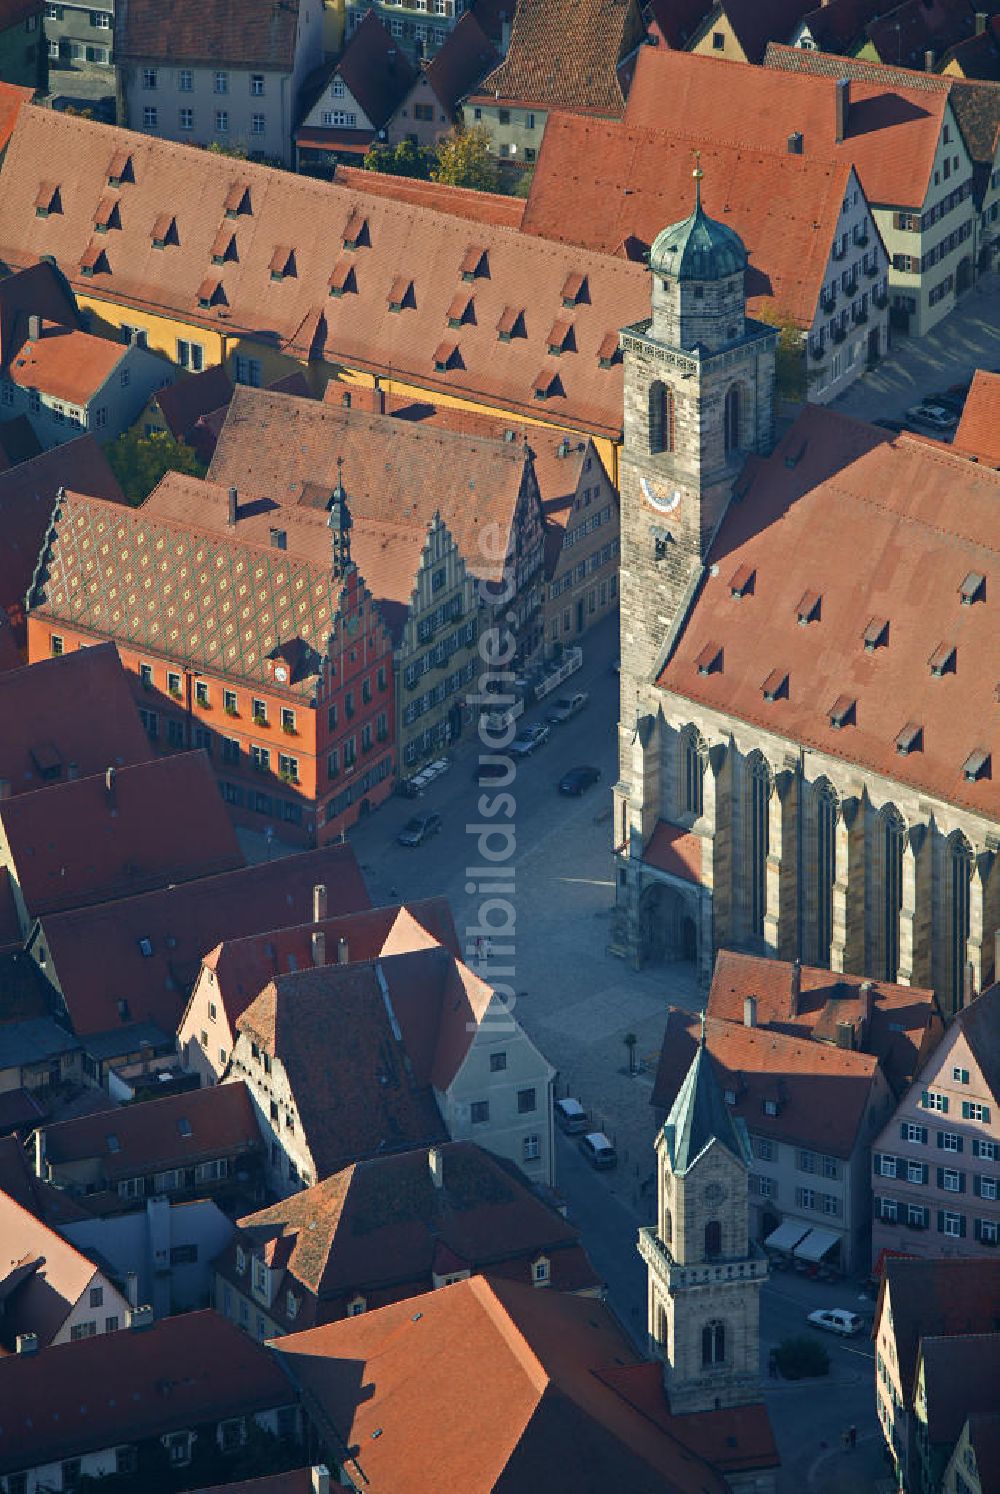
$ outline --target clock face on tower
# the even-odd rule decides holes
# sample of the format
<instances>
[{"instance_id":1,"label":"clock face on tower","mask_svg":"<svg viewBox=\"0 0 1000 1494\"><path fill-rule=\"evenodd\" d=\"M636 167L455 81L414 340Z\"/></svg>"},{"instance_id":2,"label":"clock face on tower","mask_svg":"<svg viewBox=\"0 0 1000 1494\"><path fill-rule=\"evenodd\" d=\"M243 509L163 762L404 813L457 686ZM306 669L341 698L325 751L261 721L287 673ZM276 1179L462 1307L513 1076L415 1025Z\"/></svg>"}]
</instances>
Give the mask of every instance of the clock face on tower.
<instances>
[{"instance_id":1,"label":"clock face on tower","mask_svg":"<svg viewBox=\"0 0 1000 1494\"><path fill-rule=\"evenodd\" d=\"M676 489L672 490L659 486L644 475L640 479L640 486L644 498L651 507L658 513L664 515L674 512L679 506L681 499L680 491Z\"/></svg>"}]
</instances>

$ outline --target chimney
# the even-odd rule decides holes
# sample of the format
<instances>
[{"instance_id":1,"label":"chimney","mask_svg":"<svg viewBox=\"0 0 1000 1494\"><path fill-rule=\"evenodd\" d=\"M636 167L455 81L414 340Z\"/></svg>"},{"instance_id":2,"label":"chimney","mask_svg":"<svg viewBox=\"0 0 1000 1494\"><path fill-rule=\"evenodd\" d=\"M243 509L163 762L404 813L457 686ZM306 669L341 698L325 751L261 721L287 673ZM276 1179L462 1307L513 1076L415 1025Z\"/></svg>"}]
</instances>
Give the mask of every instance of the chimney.
<instances>
[{"instance_id":1,"label":"chimney","mask_svg":"<svg viewBox=\"0 0 1000 1494\"><path fill-rule=\"evenodd\" d=\"M152 1305L147 1304L129 1309L127 1315L127 1327L133 1331L141 1331L153 1327L154 1317Z\"/></svg>"},{"instance_id":2,"label":"chimney","mask_svg":"<svg viewBox=\"0 0 1000 1494\"><path fill-rule=\"evenodd\" d=\"M16 1351L18 1355L29 1356L37 1354L38 1350L38 1339L36 1334L32 1332L16 1334Z\"/></svg>"},{"instance_id":3,"label":"chimney","mask_svg":"<svg viewBox=\"0 0 1000 1494\"><path fill-rule=\"evenodd\" d=\"M977 11L975 14L975 35L979 36L985 33L988 18L987 13Z\"/></svg>"},{"instance_id":4,"label":"chimney","mask_svg":"<svg viewBox=\"0 0 1000 1494\"><path fill-rule=\"evenodd\" d=\"M236 525L238 514L238 490L235 486L231 486L228 491L228 508L227 523L230 525Z\"/></svg>"},{"instance_id":5,"label":"chimney","mask_svg":"<svg viewBox=\"0 0 1000 1494\"><path fill-rule=\"evenodd\" d=\"M797 1017L800 1013L801 977L801 963L797 958L792 964L790 984L790 1002L789 1013L790 1017Z\"/></svg>"},{"instance_id":6,"label":"chimney","mask_svg":"<svg viewBox=\"0 0 1000 1494\"><path fill-rule=\"evenodd\" d=\"M283 550L287 550L287 531L273 527L271 527L269 531L270 544L272 548Z\"/></svg>"},{"instance_id":7,"label":"chimney","mask_svg":"<svg viewBox=\"0 0 1000 1494\"><path fill-rule=\"evenodd\" d=\"M325 884L318 884L313 887L312 920L315 924L322 922L327 918L327 890Z\"/></svg>"},{"instance_id":8,"label":"chimney","mask_svg":"<svg viewBox=\"0 0 1000 1494\"><path fill-rule=\"evenodd\" d=\"M373 387L373 412L380 415L385 415L385 395L381 385L379 377L375 375Z\"/></svg>"},{"instance_id":9,"label":"chimney","mask_svg":"<svg viewBox=\"0 0 1000 1494\"><path fill-rule=\"evenodd\" d=\"M105 778L105 785L109 808L112 814L116 813L116 778L117 776L115 767L109 766L106 771Z\"/></svg>"},{"instance_id":10,"label":"chimney","mask_svg":"<svg viewBox=\"0 0 1000 1494\"><path fill-rule=\"evenodd\" d=\"M34 1132L34 1167L36 1176L40 1179L46 1180L46 1139L44 1130L40 1128ZM996 937L1000 940L1000 930Z\"/></svg>"},{"instance_id":11,"label":"chimney","mask_svg":"<svg viewBox=\"0 0 1000 1494\"><path fill-rule=\"evenodd\" d=\"M787 142L787 153L791 154L802 155L803 151L803 136L801 132L796 131L788 135Z\"/></svg>"},{"instance_id":12,"label":"chimney","mask_svg":"<svg viewBox=\"0 0 1000 1494\"><path fill-rule=\"evenodd\" d=\"M347 938L341 935L338 940L337 959L338 964L345 965L349 963L349 947Z\"/></svg>"},{"instance_id":13,"label":"chimney","mask_svg":"<svg viewBox=\"0 0 1000 1494\"><path fill-rule=\"evenodd\" d=\"M321 930L314 930L311 935L311 949L313 965L317 967L326 966L326 939L325 932Z\"/></svg>"},{"instance_id":14,"label":"chimney","mask_svg":"<svg viewBox=\"0 0 1000 1494\"><path fill-rule=\"evenodd\" d=\"M342 395L342 407L350 410L352 402L351 391L344 391Z\"/></svg>"},{"instance_id":15,"label":"chimney","mask_svg":"<svg viewBox=\"0 0 1000 1494\"><path fill-rule=\"evenodd\" d=\"M874 1005L874 985L872 981L866 980L861 983L859 995L861 1034L862 1044L868 1035L872 1018Z\"/></svg>"},{"instance_id":16,"label":"chimney","mask_svg":"<svg viewBox=\"0 0 1000 1494\"><path fill-rule=\"evenodd\" d=\"M331 1483L329 1470L325 1464L313 1465L310 1471L311 1475L311 1486L312 1494L330 1494Z\"/></svg>"},{"instance_id":17,"label":"chimney","mask_svg":"<svg viewBox=\"0 0 1000 1494\"><path fill-rule=\"evenodd\" d=\"M125 1275L125 1295L128 1303L132 1309L136 1309L138 1305L139 1290L138 1275L135 1271L128 1271Z\"/></svg>"},{"instance_id":18,"label":"chimney","mask_svg":"<svg viewBox=\"0 0 1000 1494\"><path fill-rule=\"evenodd\" d=\"M850 101L850 81L847 77L835 80L835 143L841 143L846 139Z\"/></svg>"},{"instance_id":19,"label":"chimney","mask_svg":"<svg viewBox=\"0 0 1000 1494\"><path fill-rule=\"evenodd\" d=\"M434 1146L428 1149L428 1162L431 1179L435 1189L442 1189L444 1185L443 1171L444 1167L443 1153L439 1147Z\"/></svg>"},{"instance_id":20,"label":"chimney","mask_svg":"<svg viewBox=\"0 0 1000 1494\"><path fill-rule=\"evenodd\" d=\"M42 320L40 316L36 314L30 314L28 320L28 339L35 342L41 338L41 332Z\"/></svg>"},{"instance_id":21,"label":"chimney","mask_svg":"<svg viewBox=\"0 0 1000 1494\"><path fill-rule=\"evenodd\" d=\"M926 49L924 56L924 70L931 74L934 70L935 60L935 54L933 49Z\"/></svg>"},{"instance_id":22,"label":"chimney","mask_svg":"<svg viewBox=\"0 0 1000 1494\"><path fill-rule=\"evenodd\" d=\"M753 995L747 995L744 1000L744 1026L748 1028L755 1028L757 1025L757 998Z\"/></svg>"}]
</instances>

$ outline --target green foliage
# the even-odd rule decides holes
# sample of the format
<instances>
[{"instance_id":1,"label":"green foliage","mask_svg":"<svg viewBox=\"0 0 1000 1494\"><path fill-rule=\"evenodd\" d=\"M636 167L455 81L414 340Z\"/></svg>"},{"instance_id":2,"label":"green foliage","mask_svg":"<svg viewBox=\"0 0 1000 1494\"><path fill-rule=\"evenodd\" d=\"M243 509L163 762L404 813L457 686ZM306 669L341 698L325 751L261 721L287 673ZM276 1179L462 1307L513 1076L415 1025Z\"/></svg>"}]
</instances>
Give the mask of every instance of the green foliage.
<instances>
[{"instance_id":1,"label":"green foliage","mask_svg":"<svg viewBox=\"0 0 1000 1494\"><path fill-rule=\"evenodd\" d=\"M530 193L535 167L532 165L518 173L509 195L526 200Z\"/></svg>"},{"instance_id":2,"label":"green foliage","mask_svg":"<svg viewBox=\"0 0 1000 1494\"><path fill-rule=\"evenodd\" d=\"M830 1368L830 1358L826 1347L813 1336L805 1335L784 1340L774 1352L780 1374L787 1379L794 1380L828 1375Z\"/></svg>"},{"instance_id":3,"label":"green foliage","mask_svg":"<svg viewBox=\"0 0 1000 1494\"><path fill-rule=\"evenodd\" d=\"M191 448L165 432L153 432L147 437L134 428L125 432L105 448L105 453L129 503L136 505L142 503L168 470L173 470L203 477L207 469L197 458Z\"/></svg>"},{"instance_id":4,"label":"green foliage","mask_svg":"<svg viewBox=\"0 0 1000 1494\"><path fill-rule=\"evenodd\" d=\"M378 173L429 180L435 161L434 153L430 150L417 145L407 138L394 147L374 145L368 150L363 161L364 169Z\"/></svg>"},{"instance_id":5,"label":"green foliage","mask_svg":"<svg viewBox=\"0 0 1000 1494\"><path fill-rule=\"evenodd\" d=\"M807 387L811 374L807 371L805 337L799 327L770 308L765 308L757 313L759 320L776 328L779 334L776 350L776 391L779 399L794 402L801 402L807 398Z\"/></svg>"},{"instance_id":6,"label":"green foliage","mask_svg":"<svg viewBox=\"0 0 1000 1494\"><path fill-rule=\"evenodd\" d=\"M433 180L443 184L489 192L496 191L498 179L496 163L490 153L490 135L483 125L475 125L466 129L457 129L439 142L437 163L433 168L431 174Z\"/></svg>"},{"instance_id":7,"label":"green foliage","mask_svg":"<svg viewBox=\"0 0 1000 1494\"><path fill-rule=\"evenodd\" d=\"M209 144L206 148L209 152L228 157L243 160L249 158L246 146L240 143L232 145L225 145L216 141Z\"/></svg>"}]
</instances>

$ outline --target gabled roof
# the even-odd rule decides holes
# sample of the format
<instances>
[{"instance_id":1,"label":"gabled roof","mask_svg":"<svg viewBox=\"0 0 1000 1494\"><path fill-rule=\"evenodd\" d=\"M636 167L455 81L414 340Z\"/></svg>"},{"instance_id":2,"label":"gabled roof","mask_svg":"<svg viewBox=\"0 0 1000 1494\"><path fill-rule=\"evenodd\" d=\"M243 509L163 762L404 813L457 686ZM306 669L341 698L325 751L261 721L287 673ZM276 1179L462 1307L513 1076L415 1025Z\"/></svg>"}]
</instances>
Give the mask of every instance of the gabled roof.
<instances>
[{"instance_id":1,"label":"gabled roof","mask_svg":"<svg viewBox=\"0 0 1000 1494\"><path fill-rule=\"evenodd\" d=\"M954 1021L962 1032L978 1064L995 1102L1000 1103L1000 984L994 984L955 1014Z\"/></svg>"},{"instance_id":2,"label":"gabled roof","mask_svg":"<svg viewBox=\"0 0 1000 1494\"><path fill-rule=\"evenodd\" d=\"M0 0L0 30L5 30L22 22L29 16L41 14L44 8L43 0Z\"/></svg>"},{"instance_id":3,"label":"gabled roof","mask_svg":"<svg viewBox=\"0 0 1000 1494\"><path fill-rule=\"evenodd\" d=\"M190 1166L219 1157L238 1155L255 1150L262 1144L255 1111L245 1082L237 1081L112 1108L42 1127L47 1161L59 1167L86 1161L96 1162L99 1177L110 1182L172 1168Z\"/></svg>"},{"instance_id":4,"label":"gabled roof","mask_svg":"<svg viewBox=\"0 0 1000 1494\"><path fill-rule=\"evenodd\" d=\"M803 154L854 164L870 203L921 208L932 181L933 162L947 108L947 92L851 79L846 138L837 143L834 77L813 77L772 67L766 69L657 47L642 49L625 115L628 125L661 129L665 110L684 123L685 132L706 142L761 146L786 152L788 136L795 131L803 135ZM781 53L801 51L786 47Z\"/></svg>"},{"instance_id":5,"label":"gabled roof","mask_svg":"<svg viewBox=\"0 0 1000 1494\"><path fill-rule=\"evenodd\" d=\"M875 1322L878 1326L887 1292L889 1296L901 1387L907 1404L911 1405L920 1338L997 1332L1000 1321L1000 1259L984 1256L925 1259L886 1256Z\"/></svg>"},{"instance_id":6,"label":"gabled roof","mask_svg":"<svg viewBox=\"0 0 1000 1494\"><path fill-rule=\"evenodd\" d=\"M214 1311L204 1310L163 1319L144 1329L103 1334L58 1346L33 1356L10 1355L0 1359L0 1472L7 1473L130 1442L138 1442L178 1430L291 1404L294 1398L280 1367L262 1346Z\"/></svg>"},{"instance_id":7,"label":"gabled roof","mask_svg":"<svg viewBox=\"0 0 1000 1494\"><path fill-rule=\"evenodd\" d=\"M433 1486L477 1494L512 1494L529 1489L565 1494L607 1486L644 1494L722 1494L729 1485L707 1463L687 1450L674 1433L661 1390L659 1406L638 1409L619 1380L625 1368L644 1368L629 1340L603 1303L478 1276L423 1296L271 1342L292 1379L331 1422L345 1445L359 1449L370 1486L411 1494ZM488 1387L490 1415L482 1415L482 1395L469 1394L469 1386Z\"/></svg>"},{"instance_id":8,"label":"gabled roof","mask_svg":"<svg viewBox=\"0 0 1000 1494\"><path fill-rule=\"evenodd\" d=\"M96 1265L59 1234L7 1194L0 1191L0 1298L3 1308L0 1318L0 1339L7 1352L13 1352L19 1333L37 1334L40 1348L50 1344L95 1275Z\"/></svg>"},{"instance_id":9,"label":"gabled roof","mask_svg":"<svg viewBox=\"0 0 1000 1494\"><path fill-rule=\"evenodd\" d=\"M357 192L423 207L452 216L497 227L520 228L527 202L523 199L468 188L454 187L436 182L371 171L338 163L335 169L334 181Z\"/></svg>"},{"instance_id":10,"label":"gabled roof","mask_svg":"<svg viewBox=\"0 0 1000 1494\"><path fill-rule=\"evenodd\" d=\"M664 227L688 216L692 201L691 162L694 150L701 149L702 196L706 212L739 234L751 258L745 286L752 315L765 309L808 329L812 324L853 171L849 162L780 150L705 143L700 136L677 133L687 127L681 112L669 132L564 114L553 116L548 122L528 197L523 231L632 259L641 259Z\"/></svg>"},{"instance_id":11,"label":"gabled roof","mask_svg":"<svg viewBox=\"0 0 1000 1494\"><path fill-rule=\"evenodd\" d=\"M733 1115L724 1098L706 1043L705 1030L703 1026L701 1040L664 1123L663 1136L669 1153L672 1173L682 1177L713 1144L717 1143L727 1149L739 1162L750 1165L750 1152L745 1123Z\"/></svg>"},{"instance_id":12,"label":"gabled roof","mask_svg":"<svg viewBox=\"0 0 1000 1494\"><path fill-rule=\"evenodd\" d=\"M265 1248L280 1242L286 1271L281 1288L299 1285L319 1300L308 1322L323 1322L340 1307L325 1312L322 1303L360 1290L370 1308L410 1293L414 1285L427 1290L438 1249L445 1247L471 1272L516 1271L520 1262L525 1282L530 1280L530 1264L539 1254L552 1252L551 1284L555 1290L575 1290L600 1284L580 1244L579 1231L532 1191L518 1171L471 1142L447 1142L439 1147L443 1185L433 1182L426 1148L362 1161L285 1200L238 1220L246 1243ZM300 1310L295 1321L306 1327Z\"/></svg>"},{"instance_id":13,"label":"gabled roof","mask_svg":"<svg viewBox=\"0 0 1000 1494\"><path fill-rule=\"evenodd\" d=\"M153 398L160 409L171 433L177 440L188 440L198 419L227 405L232 396L233 386L223 365L217 364L195 374L190 374L154 393ZM73 486L79 490L79 484L74 482Z\"/></svg>"},{"instance_id":14,"label":"gabled roof","mask_svg":"<svg viewBox=\"0 0 1000 1494\"><path fill-rule=\"evenodd\" d=\"M991 82L1000 82L1000 18L993 16L982 32L971 35L953 45L941 60L942 67L957 67L960 77Z\"/></svg>"},{"instance_id":15,"label":"gabled roof","mask_svg":"<svg viewBox=\"0 0 1000 1494\"><path fill-rule=\"evenodd\" d=\"M871 1055L814 1043L767 1030L707 1017L705 1026L707 1051L714 1063L715 1084L733 1099L723 1101L736 1121L742 1121L748 1131L845 1159L851 1156L876 1075L878 1061ZM685 1080L689 1079L699 1035L697 1020L688 1013L670 1007L651 1103L657 1110L670 1112L681 1101ZM705 1127L696 1134L704 1139Z\"/></svg>"},{"instance_id":16,"label":"gabled roof","mask_svg":"<svg viewBox=\"0 0 1000 1494\"><path fill-rule=\"evenodd\" d=\"M470 97L481 100L514 100L550 108L579 108L613 116L622 114L625 93L619 73L620 64L640 45L644 35L642 16L636 0L520 0L514 12L508 51L503 61L483 81Z\"/></svg>"},{"instance_id":17,"label":"gabled roof","mask_svg":"<svg viewBox=\"0 0 1000 1494\"><path fill-rule=\"evenodd\" d=\"M210 480L283 505L314 501L303 497L300 485L313 484L329 494L337 480L337 460L342 457L344 481L355 526L361 520L425 526L440 512L473 576L494 578L500 573L499 544L479 542L486 524L497 524L503 541L510 535L528 460L521 445L439 429L426 429L390 417L240 386L235 393L209 469Z\"/></svg>"},{"instance_id":18,"label":"gabled roof","mask_svg":"<svg viewBox=\"0 0 1000 1494\"><path fill-rule=\"evenodd\" d=\"M922 1335L916 1368L919 1376L922 1365L926 1402L926 1423L928 1441L932 1444L945 1445L950 1453L970 1413L996 1411L997 1386L1000 1375L1000 1330L979 1334L938 1337ZM984 1491L990 1486L981 1482Z\"/></svg>"},{"instance_id":19,"label":"gabled roof","mask_svg":"<svg viewBox=\"0 0 1000 1494\"><path fill-rule=\"evenodd\" d=\"M748 62L752 64L760 64L769 41L776 37L790 40L802 13L803 0L720 0L710 13L702 31L706 32L723 17L727 20Z\"/></svg>"},{"instance_id":20,"label":"gabled roof","mask_svg":"<svg viewBox=\"0 0 1000 1494\"><path fill-rule=\"evenodd\" d=\"M0 801L0 821L10 863L31 918L102 902L241 867L245 861L207 756L201 750L123 766L102 774L53 784L43 791Z\"/></svg>"},{"instance_id":21,"label":"gabled roof","mask_svg":"<svg viewBox=\"0 0 1000 1494\"><path fill-rule=\"evenodd\" d=\"M126 675L113 644L73 652L0 674L0 779L7 782L12 797L67 779L71 771L84 777L148 760L149 741L140 723Z\"/></svg>"},{"instance_id":22,"label":"gabled roof","mask_svg":"<svg viewBox=\"0 0 1000 1494\"><path fill-rule=\"evenodd\" d=\"M467 10L449 34L444 43L422 72L442 108L450 119L459 103L499 61L497 50L473 10Z\"/></svg>"},{"instance_id":23,"label":"gabled roof","mask_svg":"<svg viewBox=\"0 0 1000 1494\"><path fill-rule=\"evenodd\" d=\"M371 905L352 847L339 844L176 885L154 892L41 919L40 938L56 975L74 1031L82 1035L129 1030L129 1025L150 1022L168 1034L175 1031L204 955L225 938L242 936L285 920L296 923L310 917L314 885L326 885L330 914Z\"/></svg>"},{"instance_id":24,"label":"gabled roof","mask_svg":"<svg viewBox=\"0 0 1000 1494\"><path fill-rule=\"evenodd\" d=\"M978 461L993 468L1000 468L1000 375L980 370L975 374L953 442L955 448L970 456L975 456Z\"/></svg>"},{"instance_id":25,"label":"gabled roof","mask_svg":"<svg viewBox=\"0 0 1000 1494\"><path fill-rule=\"evenodd\" d=\"M0 361L6 367L27 335L29 317L36 314L45 322L68 329L79 328L79 316L73 296L60 272L49 263L39 263L9 275L0 281Z\"/></svg>"},{"instance_id":26,"label":"gabled roof","mask_svg":"<svg viewBox=\"0 0 1000 1494\"><path fill-rule=\"evenodd\" d=\"M350 38L339 60L323 70L322 89L337 75L342 78L347 89L368 118L373 129L380 131L414 82L416 74L409 61L374 10L369 10ZM310 110L308 104L303 113L303 119Z\"/></svg>"},{"instance_id":27,"label":"gabled roof","mask_svg":"<svg viewBox=\"0 0 1000 1494\"><path fill-rule=\"evenodd\" d=\"M31 101L34 92L32 88L19 86L4 82L0 86L0 155L7 146L21 106ZM43 6L32 1L30 9L39 13Z\"/></svg>"},{"instance_id":28,"label":"gabled roof","mask_svg":"<svg viewBox=\"0 0 1000 1494\"><path fill-rule=\"evenodd\" d=\"M37 1177L29 1166L25 1150L16 1136L0 1137L0 1191L45 1224L57 1228L64 1224L89 1219L91 1214L64 1190L56 1188Z\"/></svg>"},{"instance_id":29,"label":"gabled roof","mask_svg":"<svg viewBox=\"0 0 1000 1494\"><path fill-rule=\"evenodd\" d=\"M982 1488L986 1489L1000 1483L1000 1411L974 1412L968 1417L968 1440L974 1454L977 1474Z\"/></svg>"},{"instance_id":30,"label":"gabled roof","mask_svg":"<svg viewBox=\"0 0 1000 1494\"><path fill-rule=\"evenodd\" d=\"M707 572L679 640L658 681L662 688L912 786L995 819L1000 812L999 777L965 768L974 751L992 752L996 735L995 683L1000 677L1000 637L992 622L994 590L1000 591L1000 474L941 449L808 405L769 458L757 460L740 502L729 509L707 558ZM786 695L768 703L760 687L778 658L790 676ZM804 588L822 594L821 615L808 626L799 625L797 611ZM753 593L733 598L729 580L742 564L757 572ZM866 650L864 635L873 616L888 619L885 645ZM695 661L709 639L721 653L721 667L701 675ZM894 745L907 722L922 728L918 747L903 754ZM856 701L852 718L837 728L831 707L843 696ZM975 598L963 606L962 586L972 572L985 578ZM952 666L937 674L929 663L941 644Z\"/></svg>"},{"instance_id":31,"label":"gabled roof","mask_svg":"<svg viewBox=\"0 0 1000 1494\"><path fill-rule=\"evenodd\" d=\"M127 350L122 344L62 325L43 322L38 339L26 338L7 365L7 375L14 384L25 389L35 389L47 397L68 402L75 406L85 407L101 389L125 356Z\"/></svg>"},{"instance_id":32,"label":"gabled roof","mask_svg":"<svg viewBox=\"0 0 1000 1494\"><path fill-rule=\"evenodd\" d=\"M216 66L255 67L269 71L290 72L294 63L299 14L299 0L212 0L172 0L167 9L157 0L129 0L116 15L115 54L118 59L160 61L169 66L193 62Z\"/></svg>"}]
</instances>

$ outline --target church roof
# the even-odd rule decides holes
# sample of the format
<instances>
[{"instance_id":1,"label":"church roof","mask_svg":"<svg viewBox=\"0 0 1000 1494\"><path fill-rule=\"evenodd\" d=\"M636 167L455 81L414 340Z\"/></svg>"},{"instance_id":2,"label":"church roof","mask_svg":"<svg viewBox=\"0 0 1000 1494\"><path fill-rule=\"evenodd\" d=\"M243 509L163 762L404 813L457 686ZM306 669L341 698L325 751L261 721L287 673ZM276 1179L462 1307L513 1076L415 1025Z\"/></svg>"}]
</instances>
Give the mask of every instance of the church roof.
<instances>
[{"instance_id":1,"label":"church roof","mask_svg":"<svg viewBox=\"0 0 1000 1494\"><path fill-rule=\"evenodd\" d=\"M719 1142L742 1162L749 1162L749 1146L745 1124L733 1115L726 1103L714 1069L713 1060L706 1047L703 1033L692 1063L671 1108L664 1126L664 1136L670 1151L671 1168L675 1175L685 1174L713 1141Z\"/></svg>"},{"instance_id":2,"label":"church roof","mask_svg":"<svg viewBox=\"0 0 1000 1494\"><path fill-rule=\"evenodd\" d=\"M657 274L666 274L678 279L705 280L722 279L745 270L748 262L747 250L740 236L732 229L704 213L701 203L701 166L695 168L696 195L695 208L689 217L666 228L655 239L649 257L650 269Z\"/></svg>"}]
</instances>

